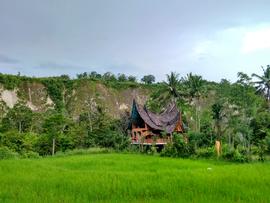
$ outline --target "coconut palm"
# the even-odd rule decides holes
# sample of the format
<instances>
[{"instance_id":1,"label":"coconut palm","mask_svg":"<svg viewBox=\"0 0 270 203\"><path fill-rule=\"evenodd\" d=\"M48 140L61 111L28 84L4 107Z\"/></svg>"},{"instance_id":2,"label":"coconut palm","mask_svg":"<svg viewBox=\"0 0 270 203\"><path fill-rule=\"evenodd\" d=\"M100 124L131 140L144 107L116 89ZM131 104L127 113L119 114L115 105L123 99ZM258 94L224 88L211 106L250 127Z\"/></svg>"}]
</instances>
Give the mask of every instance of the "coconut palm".
<instances>
[{"instance_id":1,"label":"coconut palm","mask_svg":"<svg viewBox=\"0 0 270 203\"><path fill-rule=\"evenodd\" d=\"M200 131L200 118L199 114L200 108L200 100L201 94L202 96L204 82L201 76L197 75L192 75L194 74L190 73L184 78L182 78L183 83L185 88L186 93L187 91L187 97L188 95L190 105L192 105L192 102L195 106L195 129L196 131Z\"/></svg>"},{"instance_id":2,"label":"coconut palm","mask_svg":"<svg viewBox=\"0 0 270 203\"><path fill-rule=\"evenodd\" d=\"M260 80L257 80L259 81L253 82L257 85L256 87L257 91L265 95L267 101L270 103L270 65L267 65L266 70L263 66L262 68L263 72L263 75L261 76L254 73L253 72L252 77L254 77Z\"/></svg>"},{"instance_id":3,"label":"coconut palm","mask_svg":"<svg viewBox=\"0 0 270 203\"><path fill-rule=\"evenodd\" d=\"M160 97L158 98L162 101L172 101L176 102L177 100L180 96L180 94L178 90L180 82L179 78L179 74L174 72L170 72L172 73L166 75L167 79L166 81L163 81L162 86L163 84L163 88L161 88Z\"/></svg>"},{"instance_id":4,"label":"coconut palm","mask_svg":"<svg viewBox=\"0 0 270 203\"><path fill-rule=\"evenodd\" d=\"M166 75L167 79L167 82L164 82L167 87L169 90L169 94L175 98L179 97L180 95L177 89L178 89L179 81L179 74L174 72L171 72L169 76L169 74Z\"/></svg>"},{"instance_id":5,"label":"coconut palm","mask_svg":"<svg viewBox=\"0 0 270 203\"><path fill-rule=\"evenodd\" d=\"M187 88L188 93L191 99L195 98L199 98L202 92L203 82L203 81L202 77L198 75L194 75L191 73L190 73L184 78L183 79L184 83L186 88Z\"/></svg>"}]
</instances>

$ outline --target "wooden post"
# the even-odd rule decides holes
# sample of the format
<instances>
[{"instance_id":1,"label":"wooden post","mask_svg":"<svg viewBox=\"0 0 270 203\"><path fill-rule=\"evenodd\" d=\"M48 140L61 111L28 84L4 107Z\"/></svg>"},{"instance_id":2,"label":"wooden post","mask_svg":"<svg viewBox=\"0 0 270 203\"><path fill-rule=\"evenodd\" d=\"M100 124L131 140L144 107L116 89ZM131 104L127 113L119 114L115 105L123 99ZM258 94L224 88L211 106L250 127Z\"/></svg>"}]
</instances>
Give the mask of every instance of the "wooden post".
<instances>
[{"instance_id":1,"label":"wooden post","mask_svg":"<svg viewBox=\"0 0 270 203\"><path fill-rule=\"evenodd\" d=\"M55 138L53 138L53 142L52 151L52 155L56 154L55 153Z\"/></svg>"},{"instance_id":2,"label":"wooden post","mask_svg":"<svg viewBox=\"0 0 270 203\"><path fill-rule=\"evenodd\" d=\"M216 151L217 153L218 158L219 157L221 153L221 142L218 140L216 140L215 144Z\"/></svg>"}]
</instances>

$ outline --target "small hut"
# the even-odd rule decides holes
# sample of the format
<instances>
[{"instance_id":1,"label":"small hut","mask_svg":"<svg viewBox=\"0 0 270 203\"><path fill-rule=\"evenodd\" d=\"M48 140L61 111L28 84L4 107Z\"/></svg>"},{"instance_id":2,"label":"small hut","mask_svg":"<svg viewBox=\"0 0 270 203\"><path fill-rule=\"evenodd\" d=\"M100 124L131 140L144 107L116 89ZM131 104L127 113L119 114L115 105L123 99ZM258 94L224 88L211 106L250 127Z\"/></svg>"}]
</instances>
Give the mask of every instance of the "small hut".
<instances>
[{"instance_id":1,"label":"small hut","mask_svg":"<svg viewBox=\"0 0 270 203\"><path fill-rule=\"evenodd\" d=\"M171 141L172 134L173 132L182 133L184 132L184 128L180 111L177 108L176 104L174 103L169 104L165 111L160 114L156 114L150 111L144 106L139 105L134 99L133 101L132 110L131 114L130 125L132 144L137 144L150 145L154 144L159 145L164 145Z\"/></svg>"}]
</instances>

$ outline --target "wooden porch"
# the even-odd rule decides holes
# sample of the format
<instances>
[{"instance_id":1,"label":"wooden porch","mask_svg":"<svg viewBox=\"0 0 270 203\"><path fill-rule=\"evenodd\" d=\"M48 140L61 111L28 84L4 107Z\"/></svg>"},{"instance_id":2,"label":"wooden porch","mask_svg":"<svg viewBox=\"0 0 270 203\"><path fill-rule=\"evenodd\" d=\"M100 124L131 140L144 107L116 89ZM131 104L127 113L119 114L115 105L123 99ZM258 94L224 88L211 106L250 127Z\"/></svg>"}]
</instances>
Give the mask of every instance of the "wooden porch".
<instances>
[{"instance_id":1,"label":"wooden porch","mask_svg":"<svg viewBox=\"0 0 270 203\"><path fill-rule=\"evenodd\" d=\"M140 128L133 126L131 133L132 144L136 144L151 145L153 144L158 145L164 145L171 141L171 140L170 136L163 137L162 138L160 134L154 134L152 130L145 124L144 128Z\"/></svg>"}]
</instances>

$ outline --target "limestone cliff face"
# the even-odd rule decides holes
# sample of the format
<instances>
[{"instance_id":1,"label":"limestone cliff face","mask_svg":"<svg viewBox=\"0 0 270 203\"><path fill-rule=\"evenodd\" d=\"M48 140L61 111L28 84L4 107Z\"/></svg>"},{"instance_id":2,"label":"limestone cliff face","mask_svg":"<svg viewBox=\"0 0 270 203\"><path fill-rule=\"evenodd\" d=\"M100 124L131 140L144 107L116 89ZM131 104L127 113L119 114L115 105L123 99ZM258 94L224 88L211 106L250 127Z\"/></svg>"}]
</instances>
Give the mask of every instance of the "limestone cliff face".
<instances>
[{"instance_id":1,"label":"limestone cliff face","mask_svg":"<svg viewBox=\"0 0 270 203\"><path fill-rule=\"evenodd\" d=\"M96 103L105 108L108 114L116 118L120 116L124 112L130 110L132 104L132 100L135 99L142 103L146 102L149 92L147 89L139 88L132 88L122 89L118 90L113 88L109 88L102 84L97 83L95 84L86 84L80 85L73 90L73 93L68 102L69 111L71 112L73 116L77 116L86 108L89 102Z\"/></svg>"},{"instance_id":2,"label":"limestone cliff face","mask_svg":"<svg viewBox=\"0 0 270 203\"><path fill-rule=\"evenodd\" d=\"M101 106L111 116L116 118L120 116L123 112L130 110L132 104L132 100L135 99L141 104L145 103L151 91L145 87L135 87L121 88L119 89L106 86L100 82L90 81L83 81L85 82L76 83L72 89L69 93L63 91L63 102L65 107L72 117L75 118L79 116L89 105L90 103ZM4 111L7 111L8 108L13 108L15 104L19 102L29 107L33 111L45 111L49 108L54 108L55 105L52 99L49 95L46 87L42 83L34 82L24 82L18 87L12 90L8 90L4 88L4 86L0 84L0 115L4 114Z\"/></svg>"}]
</instances>

